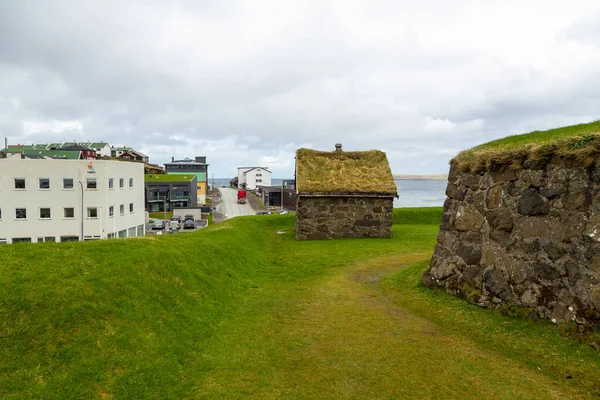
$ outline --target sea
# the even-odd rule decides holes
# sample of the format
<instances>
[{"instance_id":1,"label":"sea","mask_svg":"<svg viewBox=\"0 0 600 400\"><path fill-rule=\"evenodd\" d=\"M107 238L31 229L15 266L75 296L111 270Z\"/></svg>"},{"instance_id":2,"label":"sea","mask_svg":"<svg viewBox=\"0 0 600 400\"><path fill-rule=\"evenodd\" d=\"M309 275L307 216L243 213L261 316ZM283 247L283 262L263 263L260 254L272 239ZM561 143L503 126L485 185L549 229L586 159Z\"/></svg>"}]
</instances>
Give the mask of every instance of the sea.
<instances>
[{"instance_id":1,"label":"sea","mask_svg":"<svg viewBox=\"0 0 600 400\"><path fill-rule=\"evenodd\" d=\"M394 208L421 207L442 207L446 197L445 193L447 181L443 180L395 180L396 184L398 188L399 198L394 200ZM217 187L228 186L229 179L216 179L209 182ZM273 178L271 186L280 186L283 179L277 179Z\"/></svg>"}]
</instances>

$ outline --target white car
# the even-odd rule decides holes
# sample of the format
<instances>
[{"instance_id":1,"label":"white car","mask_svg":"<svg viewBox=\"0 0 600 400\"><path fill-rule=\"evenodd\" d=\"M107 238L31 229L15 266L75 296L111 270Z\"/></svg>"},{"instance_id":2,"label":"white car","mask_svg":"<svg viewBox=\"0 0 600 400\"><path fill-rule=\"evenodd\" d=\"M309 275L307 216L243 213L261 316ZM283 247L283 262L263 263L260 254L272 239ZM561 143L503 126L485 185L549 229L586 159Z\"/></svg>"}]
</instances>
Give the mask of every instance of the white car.
<instances>
[{"instance_id":1,"label":"white car","mask_svg":"<svg viewBox=\"0 0 600 400\"><path fill-rule=\"evenodd\" d=\"M174 229L178 229L180 228L180 224L179 221L173 220L172 219L169 223L169 228L170 230Z\"/></svg>"}]
</instances>

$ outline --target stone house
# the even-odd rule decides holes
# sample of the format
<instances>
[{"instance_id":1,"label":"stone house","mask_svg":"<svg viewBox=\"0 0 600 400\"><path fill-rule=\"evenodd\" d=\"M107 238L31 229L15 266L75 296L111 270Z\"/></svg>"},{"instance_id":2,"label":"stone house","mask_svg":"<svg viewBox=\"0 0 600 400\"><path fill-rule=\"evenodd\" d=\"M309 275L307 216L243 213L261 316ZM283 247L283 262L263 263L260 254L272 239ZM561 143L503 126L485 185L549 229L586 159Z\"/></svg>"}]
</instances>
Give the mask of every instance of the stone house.
<instances>
[{"instance_id":1,"label":"stone house","mask_svg":"<svg viewBox=\"0 0 600 400\"><path fill-rule=\"evenodd\" d=\"M393 199L399 195L385 153L377 150L353 152L342 151L341 144L337 144L335 152L325 152L307 149L299 149L296 153L296 191L297 195L296 240L352 238L353 237L392 237Z\"/></svg>"}]
</instances>

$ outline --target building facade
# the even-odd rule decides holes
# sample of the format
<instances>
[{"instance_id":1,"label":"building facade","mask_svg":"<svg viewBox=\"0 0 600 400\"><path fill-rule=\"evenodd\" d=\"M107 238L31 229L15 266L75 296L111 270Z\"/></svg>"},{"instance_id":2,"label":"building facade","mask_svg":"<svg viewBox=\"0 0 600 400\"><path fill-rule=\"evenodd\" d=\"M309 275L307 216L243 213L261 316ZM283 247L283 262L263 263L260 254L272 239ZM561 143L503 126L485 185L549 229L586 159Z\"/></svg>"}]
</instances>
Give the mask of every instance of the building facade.
<instances>
[{"instance_id":1,"label":"building facade","mask_svg":"<svg viewBox=\"0 0 600 400\"><path fill-rule=\"evenodd\" d=\"M256 190L260 186L271 186L271 172L265 167L238 167L238 188L250 190Z\"/></svg>"},{"instance_id":2,"label":"building facade","mask_svg":"<svg viewBox=\"0 0 600 400\"><path fill-rule=\"evenodd\" d=\"M92 240L141 236L145 234L144 186L144 164L114 161L94 160L31 159L18 157L0 159L0 243Z\"/></svg>"},{"instance_id":3,"label":"building facade","mask_svg":"<svg viewBox=\"0 0 600 400\"><path fill-rule=\"evenodd\" d=\"M176 208L196 208L198 205L196 192L197 184L197 178L195 174L182 175L176 174L146 174L144 178L145 182L146 211L151 212L173 211Z\"/></svg>"},{"instance_id":4,"label":"building facade","mask_svg":"<svg viewBox=\"0 0 600 400\"><path fill-rule=\"evenodd\" d=\"M187 158L180 160L175 160L173 156L171 163L165 163L165 170L166 174L183 175L195 174L197 187L196 189L197 197L197 204L206 204L206 195L208 183L208 168L209 164L206 163L206 156L197 156L194 160Z\"/></svg>"}]
</instances>

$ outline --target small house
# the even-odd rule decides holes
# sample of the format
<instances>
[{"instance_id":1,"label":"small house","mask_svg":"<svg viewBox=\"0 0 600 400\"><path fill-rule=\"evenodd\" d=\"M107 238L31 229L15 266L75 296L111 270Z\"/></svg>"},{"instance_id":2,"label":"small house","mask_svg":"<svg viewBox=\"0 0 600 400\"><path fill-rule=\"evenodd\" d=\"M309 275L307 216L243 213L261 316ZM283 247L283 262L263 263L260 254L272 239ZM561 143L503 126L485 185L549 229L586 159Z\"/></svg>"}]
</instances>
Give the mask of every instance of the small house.
<instances>
[{"instance_id":1,"label":"small house","mask_svg":"<svg viewBox=\"0 0 600 400\"><path fill-rule=\"evenodd\" d=\"M393 200L397 196L397 188L385 153L377 150L352 152L343 152L339 143L334 152L326 152L307 149L301 149L296 152L296 187L297 197L296 240L331 239L361 237L391 237L392 233Z\"/></svg>"}]
</instances>

